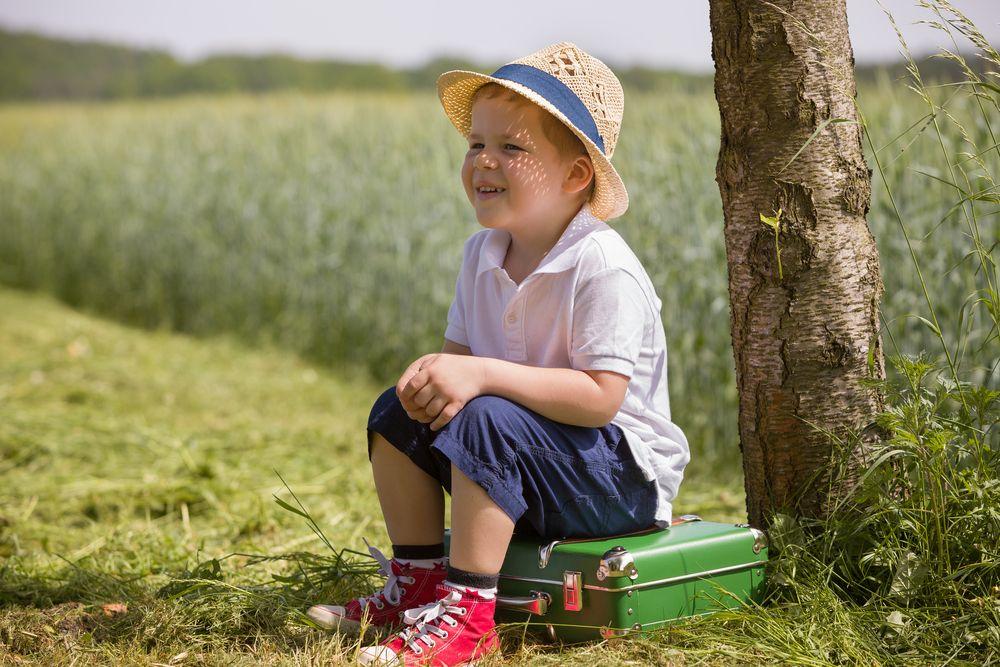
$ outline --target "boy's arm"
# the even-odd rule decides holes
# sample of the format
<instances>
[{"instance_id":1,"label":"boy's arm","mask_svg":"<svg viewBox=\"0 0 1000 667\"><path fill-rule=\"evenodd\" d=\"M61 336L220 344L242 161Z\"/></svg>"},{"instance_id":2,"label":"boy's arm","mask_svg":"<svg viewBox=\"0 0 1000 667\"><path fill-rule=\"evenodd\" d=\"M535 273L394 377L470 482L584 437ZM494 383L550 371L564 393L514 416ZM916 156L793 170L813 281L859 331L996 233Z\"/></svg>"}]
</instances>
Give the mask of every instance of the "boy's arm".
<instances>
[{"instance_id":1,"label":"boy's arm","mask_svg":"<svg viewBox=\"0 0 1000 667\"><path fill-rule=\"evenodd\" d=\"M480 395L489 394L507 398L559 423L595 428L608 425L622 405L629 381L629 376L608 370L582 370L528 366L494 358L460 354L464 346L446 340L445 352L424 355L409 365L397 384L397 394L410 417L429 424L434 431L446 425L466 402ZM439 403L443 396L446 404Z\"/></svg>"},{"instance_id":2,"label":"boy's arm","mask_svg":"<svg viewBox=\"0 0 1000 667\"><path fill-rule=\"evenodd\" d=\"M622 405L630 378L612 371L600 370L589 370L583 371L565 368L548 368L529 366L492 358L483 358L483 389L481 393L501 396L520 404L552 420L567 424L596 428L607 425L614 417Z\"/></svg>"},{"instance_id":3,"label":"boy's arm","mask_svg":"<svg viewBox=\"0 0 1000 667\"><path fill-rule=\"evenodd\" d=\"M610 371L539 368L493 359L484 359L484 373L486 384L482 393L502 396L527 407L555 421L579 426L598 427L606 425L617 413L624 399L629 380L626 376ZM471 349L445 338L442 353L472 356Z\"/></svg>"}]
</instances>

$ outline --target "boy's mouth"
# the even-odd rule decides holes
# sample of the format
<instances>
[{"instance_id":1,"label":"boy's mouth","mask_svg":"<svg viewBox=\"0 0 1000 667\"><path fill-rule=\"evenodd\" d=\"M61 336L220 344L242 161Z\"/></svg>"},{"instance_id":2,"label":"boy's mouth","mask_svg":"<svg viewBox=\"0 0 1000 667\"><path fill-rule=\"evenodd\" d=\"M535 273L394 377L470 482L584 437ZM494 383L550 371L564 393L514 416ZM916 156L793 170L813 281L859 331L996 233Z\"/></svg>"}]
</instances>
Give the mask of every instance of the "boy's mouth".
<instances>
[{"instance_id":1,"label":"boy's mouth","mask_svg":"<svg viewBox=\"0 0 1000 667\"><path fill-rule=\"evenodd\" d=\"M476 188L476 193L477 199L483 200L497 197L505 192L506 188L487 186L481 186Z\"/></svg>"}]
</instances>

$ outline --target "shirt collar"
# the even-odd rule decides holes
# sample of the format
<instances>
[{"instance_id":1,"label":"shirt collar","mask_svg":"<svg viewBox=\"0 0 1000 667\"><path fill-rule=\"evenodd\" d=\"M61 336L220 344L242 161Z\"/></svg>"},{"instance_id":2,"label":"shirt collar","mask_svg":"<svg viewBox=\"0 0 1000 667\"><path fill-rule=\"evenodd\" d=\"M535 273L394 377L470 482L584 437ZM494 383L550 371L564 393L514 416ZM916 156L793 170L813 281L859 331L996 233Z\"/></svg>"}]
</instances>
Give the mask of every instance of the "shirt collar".
<instances>
[{"instance_id":1,"label":"shirt collar","mask_svg":"<svg viewBox=\"0 0 1000 667\"><path fill-rule=\"evenodd\" d=\"M593 214L588 203L585 204L569 223L559 239L529 276L538 273L556 273L566 270L575 264L583 248L583 241L590 233L606 226L604 222ZM481 250L477 270L477 275L486 271L502 267L511 238L509 232L503 230L491 229L488 233Z\"/></svg>"}]
</instances>

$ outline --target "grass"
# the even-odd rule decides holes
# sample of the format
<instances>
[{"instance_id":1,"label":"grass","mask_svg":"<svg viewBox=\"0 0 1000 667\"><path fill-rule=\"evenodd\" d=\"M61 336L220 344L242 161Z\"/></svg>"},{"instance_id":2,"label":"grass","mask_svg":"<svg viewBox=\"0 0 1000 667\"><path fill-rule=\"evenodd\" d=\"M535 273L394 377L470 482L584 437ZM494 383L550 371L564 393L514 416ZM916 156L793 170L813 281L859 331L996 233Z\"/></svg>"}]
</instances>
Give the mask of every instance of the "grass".
<instances>
[{"instance_id":1,"label":"grass","mask_svg":"<svg viewBox=\"0 0 1000 667\"><path fill-rule=\"evenodd\" d=\"M364 426L372 401L384 387L370 380L363 370L332 373L275 348L250 349L230 338L199 340L163 331L143 332L75 312L44 296L0 289L0 480L0 661L48 664L166 663L183 653L173 664L298 664L345 659L355 646L306 625L301 613L310 603L373 588L371 561L349 551L363 547L362 536L387 549L364 451ZM721 480L708 474L686 480L677 508L727 522L743 518L743 492L735 474ZM279 507L274 496L295 504L279 473L335 547L326 547L302 518ZM547 647L507 642L513 663L546 660ZM127 612L105 611L104 604L127 604ZM584 646L580 657L601 651Z\"/></svg>"},{"instance_id":2,"label":"grass","mask_svg":"<svg viewBox=\"0 0 1000 667\"><path fill-rule=\"evenodd\" d=\"M251 349L229 337L200 340L173 333L136 330L69 310L47 296L0 289L0 468L0 664L286 665L351 663L358 644L310 627L301 612L310 604L368 591L376 585L370 560L355 552L365 535L383 549L387 546L364 454L363 420L380 387L361 371L332 373L276 348ZM690 621L632 640L561 649L522 639L518 627L505 628L503 665L586 663L600 665L775 664L987 664L1000 660L994 640L1000 614L1000 555L990 551L1000 528L997 444L1000 394L985 395L973 426L993 436L993 457L969 466L970 443L947 406L948 382L933 383L930 363L902 367L909 382L907 395L895 395L882 426L897 434L886 451L908 447L908 469L901 482L892 457L882 457L854 498L868 519L844 523L840 515L818 529L782 519L771 533L782 554L771 564L772 594L768 604ZM702 471L685 480L676 508L715 520L738 522L745 516L739 481ZM326 546L302 517L279 507L276 498L296 508L298 500L330 541ZM936 516L948 527L940 534L922 518ZM859 597L856 581L868 581L866 597ZM886 494L909 481L906 494ZM948 553L937 548L938 538L947 540Z\"/></svg>"}]
</instances>

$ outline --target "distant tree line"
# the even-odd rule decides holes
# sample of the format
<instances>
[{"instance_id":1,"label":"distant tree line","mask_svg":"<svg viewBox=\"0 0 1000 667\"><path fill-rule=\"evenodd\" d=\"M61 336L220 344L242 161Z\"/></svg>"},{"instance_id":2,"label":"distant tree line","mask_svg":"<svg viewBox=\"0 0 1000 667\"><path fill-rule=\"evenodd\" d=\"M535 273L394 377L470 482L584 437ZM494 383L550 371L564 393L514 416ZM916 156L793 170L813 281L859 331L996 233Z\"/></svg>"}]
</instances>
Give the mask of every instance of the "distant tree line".
<instances>
[{"instance_id":1,"label":"distant tree line","mask_svg":"<svg viewBox=\"0 0 1000 667\"><path fill-rule=\"evenodd\" d=\"M216 55L191 63L180 62L167 52L135 48L99 42L58 39L25 32L14 32L0 29L0 100L111 99L238 91L261 92L286 89L309 91L356 90L404 91L413 90L433 90L436 78L443 71L457 68L491 72L491 66L451 57L435 58L418 67L407 69L394 69L381 64L330 60L307 60L285 55ZM644 91L712 90L712 74L698 75L645 67L615 68L626 88ZM938 60L931 63L929 73L952 81L957 75L950 63ZM872 68L858 68L858 79L875 78L880 72ZM903 74L902 66L888 68L889 76Z\"/></svg>"}]
</instances>

